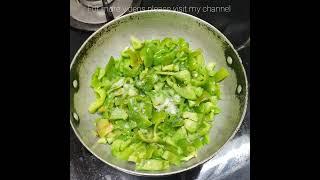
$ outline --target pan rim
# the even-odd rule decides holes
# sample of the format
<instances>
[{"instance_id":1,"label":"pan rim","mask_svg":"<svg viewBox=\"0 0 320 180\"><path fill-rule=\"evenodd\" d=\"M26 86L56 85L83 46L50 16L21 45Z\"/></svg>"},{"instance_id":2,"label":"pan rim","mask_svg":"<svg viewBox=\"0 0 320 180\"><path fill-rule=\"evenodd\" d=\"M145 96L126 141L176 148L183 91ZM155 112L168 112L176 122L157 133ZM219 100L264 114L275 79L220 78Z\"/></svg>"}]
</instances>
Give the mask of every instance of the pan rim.
<instances>
[{"instance_id":1,"label":"pan rim","mask_svg":"<svg viewBox=\"0 0 320 180\"><path fill-rule=\"evenodd\" d=\"M82 144L92 154L106 164L116 169L129 174L138 176L155 177L162 176L166 176L180 173L194 168L208 161L213 158L216 154L220 152L227 143L233 138L240 128L247 112L248 96L248 82L246 72L242 62L242 60L238 53L235 49L233 45L225 36L225 35L212 25L209 23L199 18L192 15L177 11L169 10L146 10L144 11L140 11L128 14L127 14L107 23L91 34L86 40L80 47L74 56L72 61L70 64L70 70L71 70L75 61L79 54L90 40L103 29L115 23L120 20L128 17L134 15L147 13L158 12L172 13L190 17L201 23L205 25L216 32L219 36L223 38L223 40L227 42L233 50L238 59L239 59L241 68L244 73L245 84L246 88L244 107L240 120L237 126L230 137L227 140L218 150L207 158L195 164L190 166L183 169L170 172L158 173L150 173L134 171L122 168L115 165L106 161L100 157L89 148L83 141L73 125L71 115L70 118L70 123L74 133Z\"/></svg>"}]
</instances>

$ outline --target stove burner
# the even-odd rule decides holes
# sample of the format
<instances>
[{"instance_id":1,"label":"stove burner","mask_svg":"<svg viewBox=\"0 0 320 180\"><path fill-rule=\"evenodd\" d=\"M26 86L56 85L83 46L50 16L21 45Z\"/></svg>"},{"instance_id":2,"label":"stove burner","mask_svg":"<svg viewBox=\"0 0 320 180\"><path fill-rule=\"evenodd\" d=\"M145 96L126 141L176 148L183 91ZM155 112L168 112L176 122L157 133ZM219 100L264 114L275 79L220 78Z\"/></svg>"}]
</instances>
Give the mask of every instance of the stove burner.
<instances>
[{"instance_id":1,"label":"stove burner","mask_svg":"<svg viewBox=\"0 0 320 180\"><path fill-rule=\"evenodd\" d=\"M121 16L128 12L130 7L135 7L140 6L141 0L70 0L70 25L75 28L83 30L94 31L100 27L107 22L113 19ZM104 6L102 1L104 1L105 6ZM107 10L109 7L110 11Z\"/></svg>"},{"instance_id":2,"label":"stove burner","mask_svg":"<svg viewBox=\"0 0 320 180\"><path fill-rule=\"evenodd\" d=\"M102 0L79 0L80 3L85 6L89 8L101 8L103 7ZM107 0L107 1L109 4L113 2L115 0Z\"/></svg>"}]
</instances>

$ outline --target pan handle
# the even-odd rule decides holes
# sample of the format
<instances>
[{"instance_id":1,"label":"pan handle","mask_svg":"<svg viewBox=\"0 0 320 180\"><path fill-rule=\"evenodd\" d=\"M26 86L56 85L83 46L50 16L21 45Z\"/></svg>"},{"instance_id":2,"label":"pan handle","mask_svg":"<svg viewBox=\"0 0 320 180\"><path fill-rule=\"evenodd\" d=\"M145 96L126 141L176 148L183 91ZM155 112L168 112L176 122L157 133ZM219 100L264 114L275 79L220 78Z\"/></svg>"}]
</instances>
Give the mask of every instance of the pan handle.
<instances>
[{"instance_id":1,"label":"pan handle","mask_svg":"<svg viewBox=\"0 0 320 180\"><path fill-rule=\"evenodd\" d=\"M245 43L236 48L236 49L238 52L245 48L250 47L250 36Z\"/></svg>"}]
</instances>

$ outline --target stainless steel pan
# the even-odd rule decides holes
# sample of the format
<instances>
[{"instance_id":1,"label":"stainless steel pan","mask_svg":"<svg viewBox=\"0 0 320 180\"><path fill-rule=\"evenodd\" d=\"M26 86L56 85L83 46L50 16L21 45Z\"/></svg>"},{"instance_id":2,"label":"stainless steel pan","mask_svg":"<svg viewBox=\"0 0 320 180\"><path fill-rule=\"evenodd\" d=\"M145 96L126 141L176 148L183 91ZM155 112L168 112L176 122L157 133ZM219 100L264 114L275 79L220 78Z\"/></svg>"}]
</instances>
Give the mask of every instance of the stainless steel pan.
<instances>
[{"instance_id":1,"label":"stainless steel pan","mask_svg":"<svg viewBox=\"0 0 320 180\"><path fill-rule=\"evenodd\" d=\"M117 169L134 175L157 176L168 175L177 173L188 170L201 164L212 158L235 134L239 128L243 120L247 108L248 92L248 84L245 71L238 53L228 39L214 27L208 23L198 18L184 13L165 10L152 10L137 12L123 16L108 23L91 35L80 48L76 54L70 66L70 123L75 133L84 146L93 154L98 158L107 164ZM190 43L190 47L194 49L199 48L203 49L204 55L206 60L216 62L218 68L222 66L228 68L230 75L226 80L222 82L222 99L219 104L222 111L216 118L210 136L211 140L210 144L205 146L198 152L198 156L180 166L172 166L169 170L163 171L136 171L134 164L124 161L116 159L111 153L109 145L96 144L97 139L92 132L95 128L92 122L98 116L88 113L88 106L94 99L94 94L90 86L91 76L97 66L104 67L110 56L118 57L121 50L130 44L130 37L132 35L142 39L149 39L169 37L183 37Z\"/></svg>"}]
</instances>

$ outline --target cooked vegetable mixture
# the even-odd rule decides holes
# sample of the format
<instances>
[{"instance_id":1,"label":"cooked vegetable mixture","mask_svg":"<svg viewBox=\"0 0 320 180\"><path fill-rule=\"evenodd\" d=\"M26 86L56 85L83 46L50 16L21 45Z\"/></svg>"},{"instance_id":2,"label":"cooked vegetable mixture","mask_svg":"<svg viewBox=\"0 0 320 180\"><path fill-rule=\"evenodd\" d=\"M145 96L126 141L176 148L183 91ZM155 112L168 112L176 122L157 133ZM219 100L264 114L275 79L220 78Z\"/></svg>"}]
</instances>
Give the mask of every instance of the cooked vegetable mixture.
<instances>
[{"instance_id":1,"label":"cooked vegetable mixture","mask_svg":"<svg viewBox=\"0 0 320 180\"><path fill-rule=\"evenodd\" d=\"M220 91L219 82L226 78L229 74L225 67L216 71L214 63L206 65L201 49L191 50L188 43L182 38L177 39L167 38L160 40L149 40L141 41L132 36L131 41L132 47L124 49L118 59L111 57L105 68L97 68L92 77L91 85L96 95L96 100L89 107L89 113L98 113L102 116L95 121L98 138L98 143L107 143L111 145L112 154L120 159L136 163L136 170L167 170L171 164L178 165L182 162L197 156L197 150L209 142L209 134L214 116L220 112L217 103L220 98Z\"/></svg>"}]
</instances>

